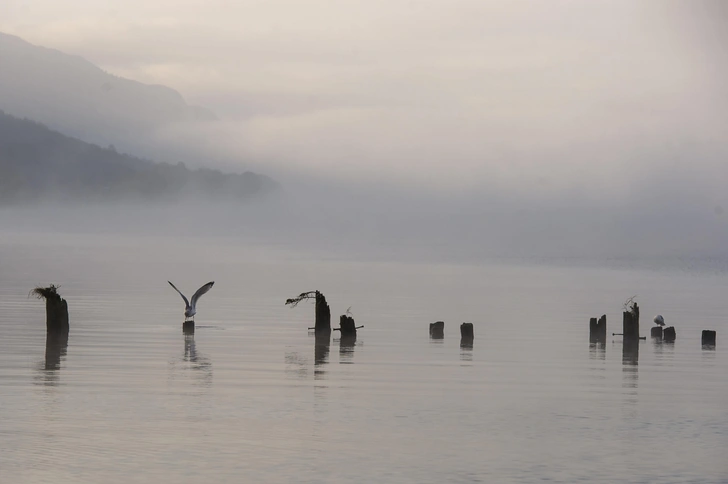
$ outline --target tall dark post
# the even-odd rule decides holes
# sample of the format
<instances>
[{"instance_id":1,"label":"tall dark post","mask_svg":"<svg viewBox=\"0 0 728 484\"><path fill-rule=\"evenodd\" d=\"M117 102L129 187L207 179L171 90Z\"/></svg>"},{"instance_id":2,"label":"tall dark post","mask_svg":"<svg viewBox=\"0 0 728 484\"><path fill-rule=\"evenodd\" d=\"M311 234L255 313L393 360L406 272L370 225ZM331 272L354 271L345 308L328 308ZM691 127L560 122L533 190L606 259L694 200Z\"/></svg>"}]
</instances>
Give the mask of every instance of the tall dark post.
<instances>
[{"instance_id":1,"label":"tall dark post","mask_svg":"<svg viewBox=\"0 0 728 484\"><path fill-rule=\"evenodd\" d=\"M329 306L324 296L319 290L302 293L298 297L286 299L285 304L295 308L301 301L306 300L315 299L315 322L314 329L317 336L330 335L331 331L331 315Z\"/></svg>"},{"instance_id":2,"label":"tall dark post","mask_svg":"<svg viewBox=\"0 0 728 484\"><path fill-rule=\"evenodd\" d=\"M323 294L316 290L315 303L315 330L317 334L321 332L331 332L331 315L329 306Z\"/></svg>"},{"instance_id":3,"label":"tall dark post","mask_svg":"<svg viewBox=\"0 0 728 484\"><path fill-rule=\"evenodd\" d=\"M639 341L639 306L634 302L629 311L623 312L623 341Z\"/></svg>"},{"instance_id":4,"label":"tall dark post","mask_svg":"<svg viewBox=\"0 0 728 484\"><path fill-rule=\"evenodd\" d=\"M34 288L31 293L40 299L44 299L46 304L46 327L48 333L57 334L68 334L69 330L69 322L67 302L58 294L57 290L59 286L51 285L45 288L41 287Z\"/></svg>"},{"instance_id":5,"label":"tall dark post","mask_svg":"<svg viewBox=\"0 0 728 484\"><path fill-rule=\"evenodd\" d=\"M191 321L184 321L183 324L183 333L186 335L194 335L195 331L195 324L193 320L189 320Z\"/></svg>"},{"instance_id":6,"label":"tall dark post","mask_svg":"<svg viewBox=\"0 0 728 484\"><path fill-rule=\"evenodd\" d=\"M460 327L461 337L461 347L472 347L474 339L474 330L473 323L467 323L463 322Z\"/></svg>"}]
</instances>

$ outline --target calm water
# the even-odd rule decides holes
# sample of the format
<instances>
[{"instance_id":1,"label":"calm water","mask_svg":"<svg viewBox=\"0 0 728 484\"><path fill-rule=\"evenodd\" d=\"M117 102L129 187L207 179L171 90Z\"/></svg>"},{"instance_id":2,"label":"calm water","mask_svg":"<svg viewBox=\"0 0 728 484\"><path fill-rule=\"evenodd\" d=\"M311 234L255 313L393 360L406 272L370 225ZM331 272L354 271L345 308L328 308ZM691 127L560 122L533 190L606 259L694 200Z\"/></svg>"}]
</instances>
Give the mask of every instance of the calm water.
<instances>
[{"instance_id":1,"label":"calm water","mask_svg":"<svg viewBox=\"0 0 728 484\"><path fill-rule=\"evenodd\" d=\"M246 247L228 240L6 235L0 235L0 481L4 483L395 482L419 483L464 482L728 482L728 329L725 320L728 274L718 274L498 265L472 266L362 263L306 257L282 250ZM642 333L649 335L651 317L658 312L678 330L675 344L640 343L637 355L624 355L620 336L598 349L588 345L588 317L607 313L609 334L621 331L621 305L635 293L643 311ZM341 346L335 333L329 346L317 347L305 328L313 323L313 305L303 303L293 310L282 305L286 298L314 288L326 293L335 317L350 308L358 324L365 325L354 347ZM68 343L46 344L44 303L27 297L33 285L57 283L69 303L71 331ZM210 279L217 285L200 300L194 339L181 335L183 301L166 283L169 278L187 295ZM472 320L476 336L473 349L461 348L458 325ZM717 350L701 349L700 330L718 329ZM446 320L444 341L428 339L428 322Z\"/></svg>"}]
</instances>

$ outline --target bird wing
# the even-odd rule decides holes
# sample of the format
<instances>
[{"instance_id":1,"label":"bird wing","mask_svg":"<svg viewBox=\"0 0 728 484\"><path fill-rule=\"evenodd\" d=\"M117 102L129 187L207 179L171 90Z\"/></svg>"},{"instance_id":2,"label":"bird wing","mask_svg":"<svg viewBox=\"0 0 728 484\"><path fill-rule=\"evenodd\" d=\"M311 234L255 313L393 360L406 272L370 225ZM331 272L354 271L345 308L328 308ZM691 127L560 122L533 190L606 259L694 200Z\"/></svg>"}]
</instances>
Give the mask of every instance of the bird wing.
<instances>
[{"instance_id":1,"label":"bird wing","mask_svg":"<svg viewBox=\"0 0 728 484\"><path fill-rule=\"evenodd\" d=\"M177 289L169 280L168 282L179 294L183 299L186 305L186 307L190 307L190 304L186 297ZM197 297L197 292L194 297L193 295L193 303L195 299L196 295Z\"/></svg>"},{"instance_id":2,"label":"bird wing","mask_svg":"<svg viewBox=\"0 0 728 484\"><path fill-rule=\"evenodd\" d=\"M194 294L191 299L191 306L194 308L198 299L204 294L208 292L212 287L214 285L214 281L210 282L209 282L198 289Z\"/></svg>"}]
</instances>

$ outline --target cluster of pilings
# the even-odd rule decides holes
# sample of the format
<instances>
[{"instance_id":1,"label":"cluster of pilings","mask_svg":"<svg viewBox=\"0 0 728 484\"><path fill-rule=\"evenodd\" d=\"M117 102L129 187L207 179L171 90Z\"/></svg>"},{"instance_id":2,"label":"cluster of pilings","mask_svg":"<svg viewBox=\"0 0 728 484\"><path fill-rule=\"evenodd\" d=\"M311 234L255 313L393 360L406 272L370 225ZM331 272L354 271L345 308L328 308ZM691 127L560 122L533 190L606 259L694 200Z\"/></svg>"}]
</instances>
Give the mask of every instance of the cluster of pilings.
<instances>
[{"instance_id":1,"label":"cluster of pilings","mask_svg":"<svg viewBox=\"0 0 728 484\"><path fill-rule=\"evenodd\" d=\"M640 313L639 308L636 302L632 302L623 313L623 329L622 333L612 333L612 335L619 335L623 336L623 344L630 345L633 343L647 338L639 335L639 319ZM605 343L607 334L606 327L606 314L599 318L590 318L589 333L590 344ZM664 328L660 325L651 328L650 335L652 339L669 343L676 341L676 331L674 326ZM702 331L701 343L705 347L715 347L716 341L716 331L708 330ZM655 323L664 324L662 317L659 316L655 319Z\"/></svg>"},{"instance_id":2,"label":"cluster of pilings","mask_svg":"<svg viewBox=\"0 0 728 484\"><path fill-rule=\"evenodd\" d=\"M302 293L297 297L288 299L285 304L294 307L300 302L307 299L314 299L315 303L315 326L308 329L314 331L316 339L318 345L328 344L332 330L331 325L331 311L324 295L319 290ZM354 318L348 314L340 315L339 328L334 328L333 331L339 331L341 336L340 345L353 346L356 341L357 335L357 330L363 328L363 326L356 326Z\"/></svg>"},{"instance_id":3,"label":"cluster of pilings","mask_svg":"<svg viewBox=\"0 0 728 484\"><path fill-rule=\"evenodd\" d=\"M461 347L468 348L472 348L474 339L474 324L465 322L460 325L461 341ZM437 321L437 322L429 324L429 334L431 339L444 339L444 321Z\"/></svg>"}]
</instances>

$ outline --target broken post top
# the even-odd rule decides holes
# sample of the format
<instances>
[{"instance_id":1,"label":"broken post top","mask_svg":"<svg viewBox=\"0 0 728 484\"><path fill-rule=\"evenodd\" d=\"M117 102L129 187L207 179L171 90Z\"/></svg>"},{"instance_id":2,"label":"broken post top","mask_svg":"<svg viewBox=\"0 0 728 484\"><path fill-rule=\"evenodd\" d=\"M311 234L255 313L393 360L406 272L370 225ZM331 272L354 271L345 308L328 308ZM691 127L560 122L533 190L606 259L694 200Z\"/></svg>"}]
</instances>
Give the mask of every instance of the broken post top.
<instances>
[{"instance_id":1,"label":"broken post top","mask_svg":"<svg viewBox=\"0 0 728 484\"><path fill-rule=\"evenodd\" d=\"M324 295L319 290L301 293L298 297L286 299L285 304L295 308L302 300L313 299L315 300L315 331L321 331L326 330L330 332L331 328L330 321L330 309Z\"/></svg>"},{"instance_id":2,"label":"broken post top","mask_svg":"<svg viewBox=\"0 0 728 484\"><path fill-rule=\"evenodd\" d=\"M57 290L60 288L60 285L57 286L51 283L48 287L41 287L39 286L32 289L28 296L33 295L40 299L48 300L56 302L59 302L63 300Z\"/></svg>"},{"instance_id":3,"label":"broken post top","mask_svg":"<svg viewBox=\"0 0 728 484\"><path fill-rule=\"evenodd\" d=\"M66 301L62 298L58 292L58 286L52 284L47 287L37 287L32 290L28 296L33 295L40 299L44 299L46 304L46 327L48 332L59 333L68 333L69 329L68 316L68 309Z\"/></svg>"}]
</instances>

